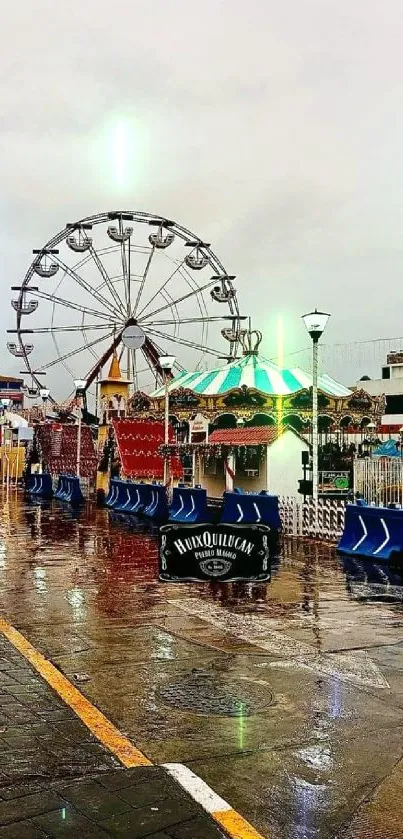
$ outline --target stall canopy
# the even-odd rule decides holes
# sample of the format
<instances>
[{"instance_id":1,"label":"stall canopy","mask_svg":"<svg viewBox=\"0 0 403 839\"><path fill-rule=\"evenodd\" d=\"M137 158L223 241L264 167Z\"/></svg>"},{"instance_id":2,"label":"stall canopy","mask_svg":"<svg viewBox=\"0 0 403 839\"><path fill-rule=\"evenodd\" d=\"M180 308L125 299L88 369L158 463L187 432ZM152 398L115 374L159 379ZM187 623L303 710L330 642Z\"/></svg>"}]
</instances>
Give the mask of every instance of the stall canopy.
<instances>
[{"instance_id":1,"label":"stall canopy","mask_svg":"<svg viewBox=\"0 0 403 839\"><path fill-rule=\"evenodd\" d=\"M381 457L401 457L401 451L396 446L396 442L393 440L388 440L379 446L374 452L374 456Z\"/></svg>"}]
</instances>

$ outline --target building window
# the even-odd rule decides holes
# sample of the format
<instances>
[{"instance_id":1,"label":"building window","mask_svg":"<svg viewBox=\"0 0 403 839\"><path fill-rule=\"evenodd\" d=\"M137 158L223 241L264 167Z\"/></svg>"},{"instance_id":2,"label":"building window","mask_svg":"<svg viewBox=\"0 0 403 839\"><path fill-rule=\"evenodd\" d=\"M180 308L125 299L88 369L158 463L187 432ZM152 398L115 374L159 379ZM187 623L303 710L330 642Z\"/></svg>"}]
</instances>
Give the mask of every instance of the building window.
<instances>
[{"instance_id":1,"label":"building window","mask_svg":"<svg viewBox=\"0 0 403 839\"><path fill-rule=\"evenodd\" d=\"M383 367L382 370L382 379L390 379L390 367Z\"/></svg>"},{"instance_id":2,"label":"building window","mask_svg":"<svg viewBox=\"0 0 403 839\"><path fill-rule=\"evenodd\" d=\"M217 474L217 462L216 458L212 458L210 459L205 461L204 464L204 475L209 476L216 476Z\"/></svg>"},{"instance_id":3,"label":"building window","mask_svg":"<svg viewBox=\"0 0 403 839\"><path fill-rule=\"evenodd\" d=\"M403 414L403 395L393 395L386 397L386 406L385 413L386 415L395 414Z\"/></svg>"},{"instance_id":4,"label":"building window","mask_svg":"<svg viewBox=\"0 0 403 839\"><path fill-rule=\"evenodd\" d=\"M259 477L260 471L260 462L258 449L249 446L246 450L245 455L241 455L237 456L236 467L236 471L242 474L246 477L252 478L253 477Z\"/></svg>"}]
</instances>

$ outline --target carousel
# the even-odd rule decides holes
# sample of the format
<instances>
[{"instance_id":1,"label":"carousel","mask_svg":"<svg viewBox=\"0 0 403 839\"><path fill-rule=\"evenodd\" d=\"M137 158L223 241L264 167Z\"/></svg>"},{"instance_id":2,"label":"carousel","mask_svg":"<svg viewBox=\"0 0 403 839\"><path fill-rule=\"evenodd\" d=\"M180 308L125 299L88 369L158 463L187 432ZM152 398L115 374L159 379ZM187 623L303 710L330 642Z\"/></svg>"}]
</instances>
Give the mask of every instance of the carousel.
<instances>
[{"instance_id":1,"label":"carousel","mask_svg":"<svg viewBox=\"0 0 403 839\"><path fill-rule=\"evenodd\" d=\"M255 330L241 331L242 357L207 372L182 372L168 383L170 420L175 429L178 442L186 443L208 437L216 429L256 426L290 427L300 434L309 436L312 411L312 375L299 368L282 368L259 356L262 334ZM351 429L365 436L365 427L372 423L379 427L384 410L384 397L372 397L362 390L352 391L326 374L318 379L319 432L321 445L325 445L332 438L342 443ZM127 414L146 419L159 419L164 416L165 400L165 387L161 386L149 394L138 390L129 401Z\"/></svg>"},{"instance_id":2,"label":"carousel","mask_svg":"<svg viewBox=\"0 0 403 839\"><path fill-rule=\"evenodd\" d=\"M169 402L169 420L177 442L160 447L164 457L181 459L188 483L201 483L216 494L233 487L235 476L237 485L244 489L278 491L280 485L283 494L294 493L301 473L302 452L310 450L312 418L312 376L299 368L282 368L258 355L262 336L259 331L248 329L240 332L242 356L225 365L206 372L184 371L149 394L137 391L128 402L128 415L147 422L161 420ZM384 398L370 396L362 391L352 391L326 374L318 379L319 433L319 457L321 470L350 470L358 447L350 441L352 432L356 440L364 440L367 426L379 426L384 409Z\"/></svg>"}]
</instances>

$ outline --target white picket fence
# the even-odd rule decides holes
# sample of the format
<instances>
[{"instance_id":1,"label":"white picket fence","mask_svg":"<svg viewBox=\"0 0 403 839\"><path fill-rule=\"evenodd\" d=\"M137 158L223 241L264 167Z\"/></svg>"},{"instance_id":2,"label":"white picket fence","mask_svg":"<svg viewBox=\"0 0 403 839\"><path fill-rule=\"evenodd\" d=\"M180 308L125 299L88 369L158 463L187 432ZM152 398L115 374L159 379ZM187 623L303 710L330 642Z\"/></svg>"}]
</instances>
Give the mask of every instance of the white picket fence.
<instances>
[{"instance_id":1,"label":"white picket fence","mask_svg":"<svg viewBox=\"0 0 403 839\"><path fill-rule=\"evenodd\" d=\"M301 499L294 497L279 497L279 509L284 535L298 537L316 538L330 542L337 542L342 534L344 526L345 505L344 501L331 499L319 499L317 503L317 514L313 498L307 498L304 503Z\"/></svg>"}]
</instances>

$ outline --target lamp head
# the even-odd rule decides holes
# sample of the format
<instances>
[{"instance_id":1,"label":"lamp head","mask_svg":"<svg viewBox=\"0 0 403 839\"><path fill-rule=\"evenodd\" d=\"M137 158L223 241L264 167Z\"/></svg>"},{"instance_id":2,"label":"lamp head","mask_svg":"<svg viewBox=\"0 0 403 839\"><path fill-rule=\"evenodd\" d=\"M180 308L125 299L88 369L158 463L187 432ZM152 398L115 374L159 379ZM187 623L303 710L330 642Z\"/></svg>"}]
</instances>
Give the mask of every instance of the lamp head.
<instances>
[{"instance_id":1,"label":"lamp head","mask_svg":"<svg viewBox=\"0 0 403 839\"><path fill-rule=\"evenodd\" d=\"M318 312L316 308L315 311L304 315L302 317L307 330L314 343L318 342L325 329L330 316L330 314L322 312Z\"/></svg>"},{"instance_id":2,"label":"lamp head","mask_svg":"<svg viewBox=\"0 0 403 839\"><path fill-rule=\"evenodd\" d=\"M160 366L163 371L168 372L172 369L175 363L176 357L167 355L165 356L160 356L158 360Z\"/></svg>"},{"instance_id":3,"label":"lamp head","mask_svg":"<svg viewBox=\"0 0 403 839\"><path fill-rule=\"evenodd\" d=\"M73 381L75 386L76 392L76 396L80 396L83 395L86 389L87 385L87 380L77 379Z\"/></svg>"}]
</instances>

